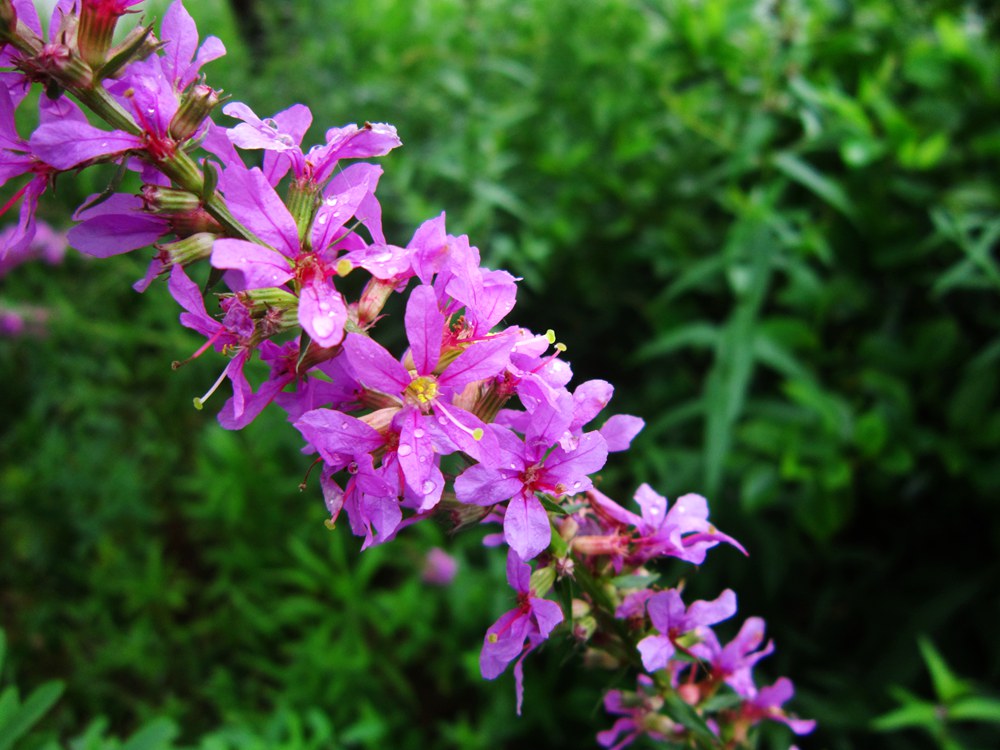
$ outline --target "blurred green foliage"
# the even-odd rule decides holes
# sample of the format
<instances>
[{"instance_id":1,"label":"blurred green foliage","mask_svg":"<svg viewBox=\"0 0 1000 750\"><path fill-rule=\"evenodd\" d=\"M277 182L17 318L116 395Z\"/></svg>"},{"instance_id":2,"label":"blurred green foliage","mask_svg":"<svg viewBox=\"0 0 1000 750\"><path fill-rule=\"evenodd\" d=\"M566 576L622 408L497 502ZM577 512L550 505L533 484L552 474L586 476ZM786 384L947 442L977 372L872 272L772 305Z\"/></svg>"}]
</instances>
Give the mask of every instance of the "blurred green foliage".
<instances>
[{"instance_id":1,"label":"blurred green foliage","mask_svg":"<svg viewBox=\"0 0 1000 750\"><path fill-rule=\"evenodd\" d=\"M395 123L406 145L385 159L381 192L388 237L403 245L418 223L447 209L449 230L469 234L488 262L525 278L515 321L560 335L579 380L601 376L618 386L613 409L643 415L648 428L604 476L604 488L623 499L643 480L665 493L705 492L720 526L748 545L750 560L720 551L689 586L709 596L728 584L739 592L741 615L765 615L779 651L759 670L796 679L799 711L822 724L808 746L846 748L864 745L873 718L892 709L886 686L920 684L921 670L910 643L927 632L960 673L1000 684L1000 649L995 640L1000 572L999 463L1000 237L1000 17L992 5L937 1L592 0L588 2L446 0L250 3L260 34L242 43L227 6L218 0L190 4L203 32L223 35L231 55L208 67L209 80L265 116L301 100L313 109L316 141L326 127L365 119ZM126 286L141 273L142 259L89 263L75 258L62 269L25 268L5 279L6 294L55 309L48 339L0 342L3 413L0 477L0 608L22 684L66 679L67 690L48 727L64 736L100 713L124 733L163 713L178 722L185 742L225 724L256 732L331 732L344 747L499 747L542 731L547 747L587 746L607 721L597 704L604 675L573 671L556 648L527 665L526 717L514 722L510 684L481 684L475 660L483 630L505 607L499 564L469 536L450 543L465 565L454 590L431 593L412 576L424 547L442 540L432 528L359 556L345 530L326 532L316 491L295 492L306 465L280 416L268 413L242 434L225 433L186 405L214 379L213 364L200 361L172 374L167 364L195 348L161 287L138 299ZM919 747L920 737L884 735L879 747ZM59 185L67 207L96 186Z\"/></svg>"}]
</instances>

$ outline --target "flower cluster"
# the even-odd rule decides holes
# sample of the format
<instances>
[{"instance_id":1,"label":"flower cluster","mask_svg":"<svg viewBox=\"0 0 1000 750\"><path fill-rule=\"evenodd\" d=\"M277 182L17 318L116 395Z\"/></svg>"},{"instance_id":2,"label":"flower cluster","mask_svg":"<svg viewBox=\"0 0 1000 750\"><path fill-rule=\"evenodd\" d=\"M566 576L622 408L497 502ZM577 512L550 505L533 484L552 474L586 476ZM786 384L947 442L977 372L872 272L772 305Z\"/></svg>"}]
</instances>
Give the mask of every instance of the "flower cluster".
<instances>
[{"instance_id":1,"label":"flower cluster","mask_svg":"<svg viewBox=\"0 0 1000 750\"><path fill-rule=\"evenodd\" d=\"M182 310L179 321L205 338L189 359L213 350L226 358L217 382L195 404L200 408L227 379L232 389L218 416L225 428L241 429L272 402L283 408L319 467L319 482L333 525L343 514L364 547L389 541L404 528L434 514L460 526L498 523L502 531L489 538L507 549L507 578L517 604L485 631L480 663L484 678L495 679L513 663L519 712L522 703L524 658L556 633L568 634L600 663L639 670L638 693L609 692L607 710L622 717L598 741L620 748L642 733L661 740L719 746L745 742L748 728L762 719L782 721L801 734L812 724L790 718L780 708L792 693L788 680L757 690L750 668L772 648L759 649L764 625L751 617L734 641L723 647L710 627L736 613L734 593L684 607L679 589L659 587L652 566L669 556L698 566L719 543L743 548L709 522L707 502L698 495L684 495L671 506L647 484L637 489L638 515L600 492L594 481L612 452L625 451L644 424L637 416L600 417L614 391L609 383L595 379L571 387L572 371L554 335L503 323L514 308L518 281L508 272L488 269L467 237L449 234L443 214L423 223L404 247L386 240L376 190L382 169L365 161L402 145L393 126L368 123L328 129L318 145L302 147L313 118L302 104L262 119L246 104L232 101L221 111L235 122L226 129L208 118L222 98L201 75L201 66L225 53L217 38L199 39L195 24L179 0L165 13L159 35L142 23L112 46L114 27L136 0L60 0L45 38L31 2L0 0L0 165L4 181L23 181L6 208L21 203L18 226L4 237L0 261L32 242L37 200L56 175L100 163L118 163L139 188L91 196L77 211L68 241L85 254L103 258L153 246L148 272L134 287L141 292L162 277ZM393 295L402 295L405 347L393 351L379 342L384 307ZM18 133L14 115L32 84L43 84L38 127L26 139ZM267 379L251 384L245 366L255 357L269 366ZM207 266L204 286L191 277L197 265ZM92 125L86 109L106 124ZM732 700L716 700L725 686Z\"/></svg>"}]
</instances>

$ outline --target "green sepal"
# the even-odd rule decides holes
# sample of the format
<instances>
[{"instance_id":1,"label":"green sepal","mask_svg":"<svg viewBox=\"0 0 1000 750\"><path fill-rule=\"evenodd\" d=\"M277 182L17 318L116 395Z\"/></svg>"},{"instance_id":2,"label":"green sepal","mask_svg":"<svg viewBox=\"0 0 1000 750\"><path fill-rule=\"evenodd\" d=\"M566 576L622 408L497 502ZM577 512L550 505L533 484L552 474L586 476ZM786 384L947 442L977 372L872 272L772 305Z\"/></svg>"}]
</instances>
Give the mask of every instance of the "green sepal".
<instances>
[{"instance_id":1,"label":"green sepal","mask_svg":"<svg viewBox=\"0 0 1000 750\"><path fill-rule=\"evenodd\" d=\"M613 577L611 580L612 585L621 589L637 589L650 588L655 582L661 578L660 574L643 575L631 574Z\"/></svg>"}]
</instances>

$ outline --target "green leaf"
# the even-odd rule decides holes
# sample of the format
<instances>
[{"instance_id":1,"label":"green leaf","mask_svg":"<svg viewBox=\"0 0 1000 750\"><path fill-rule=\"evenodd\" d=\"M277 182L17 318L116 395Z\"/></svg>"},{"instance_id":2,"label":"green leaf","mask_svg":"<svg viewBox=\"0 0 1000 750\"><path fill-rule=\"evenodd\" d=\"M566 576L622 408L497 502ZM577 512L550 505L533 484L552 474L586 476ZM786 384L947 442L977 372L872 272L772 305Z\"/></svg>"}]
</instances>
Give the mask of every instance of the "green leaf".
<instances>
[{"instance_id":1,"label":"green leaf","mask_svg":"<svg viewBox=\"0 0 1000 750\"><path fill-rule=\"evenodd\" d=\"M634 575L629 575L619 576L611 579L611 584L617 588L627 589L634 588L648 588L661 577L659 574L649 575Z\"/></svg>"},{"instance_id":2,"label":"green leaf","mask_svg":"<svg viewBox=\"0 0 1000 750\"><path fill-rule=\"evenodd\" d=\"M918 639L918 645L933 682L935 693L942 702L949 703L969 692L969 685L952 672L928 638L922 637Z\"/></svg>"},{"instance_id":3,"label":"green leaf","mask_svg":"<svg viewBox=\"0 0 1000 750\"><path fill-rule=\"evenodd\" d=\"M924 728L931 729L939 723L940 717L937 706L928 702L920 701L902 706L873 720L872 727L877 731L894 731L906 728Z\"/></svg>"},{"instance_id":4,"label":"green leaf","mask_svg":"<svg viewBox=\"0 0 1000 750\"><path fill-rule=\"evenodd\" d=\"M984 696L967 696L958 699L951 704L948 709L948 719L955 720L985 721L995 723L1000 723L1000 700L995 699Z\"/></svg>"},{"instance_id":5,"label":"green leaf","mask_svg":"<svg viewBox=\"0 0 1000 750\"><path fill-rule=\"evenodd\" d=\"M698 739L711 747L716 747L719 739L713 734L704 720L690 705L685 702L675 693L671 691L666 693L664 711L670 718L684 726Z\"/></svg>"},{"instance_id":6,"label":"green leaf","mask_svg":"<svg viewBox=\"0 0 1000 750\"><path fill-rule=\"evenodd\" d=\"M159 718L152 721L141 728L122 746L121 750L160 750L169 746L171 742L179 733L178 728L173 722L165 718Z\"/></svg>"},{"instance_id":7,"label":"green leaf","mask_svg":"<svg viewBox=\"0 0 1000 750\"><path fill-rule=\"evenodd\" d=\"M546 511L558 517L563 517L569 515L569 512L563 507L548 497L549 496L541 495L539 499Z\"/></svg>"},{"instance_id":8,"label":"green leaf","mask_svg":"<svg viewBox=\"0 0 1000 750\"><path fill-rule=\"evenodd\" d=\"M64 687L63 683L59 681L50 681L36 688L28 697L23 704L12 713L4 724L0 733L0 750L6 750L13 746L14 742L31 729L52 706L56 702L63 691Z\"/></svg>"},{"instance_id":9,"label":"green leaf","mask_svg":"<svg viewBox=\"0 0 1000 750\"><path fill-rule=\"evenodd\" d=\"M835 181L819 172L811 165L790 152L784 151L776 154L772 159L772 164L787 177L810 190L832 207L836 209L853 222L857 216L857 210L853 203L841 186Z\"/></svg>"}]
</instances>

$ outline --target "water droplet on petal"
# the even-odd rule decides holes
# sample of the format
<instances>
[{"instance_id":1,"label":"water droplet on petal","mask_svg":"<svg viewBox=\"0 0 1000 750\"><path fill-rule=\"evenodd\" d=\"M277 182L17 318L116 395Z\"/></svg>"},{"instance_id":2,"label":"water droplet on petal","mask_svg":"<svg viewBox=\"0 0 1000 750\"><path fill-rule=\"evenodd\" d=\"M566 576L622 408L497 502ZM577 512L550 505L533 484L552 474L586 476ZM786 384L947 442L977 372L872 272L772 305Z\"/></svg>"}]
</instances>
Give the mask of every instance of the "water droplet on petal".
<instances>
[{"instance_id":1,"label":"water droplet on petal","mask_svg":"<svg viewBox=\"0 0 1000 750\"><path fill-rule=\"evenodd\" d=\"M439 417L437 421L440 425L444 426L448 424L448 423L447 419L443 417Z\"/></svg>"},{"instance_id":2,"label":"water droplet on petal","mask_svg":"<svg viewBox=\"0 0 1000 750\"><path fill-rule=\"evenodd\" d=\"M423 455L419 456L419 462L422 463L426 463L427 461L427 457Z\"/></svg>"},{"instance_id":3,"label":"water droplet on petal","mask_svg":"<svg viewBox=\"0 0 1000 750\"><path fill-rule=\"evenodd\" d=\"M347 430L349 426L349 425L346 421L342 421L339 427L343 430Z\"/></svg>"},{"instance_id":4,"label":"water droplet on petal","mask_svg":"<svg viewBox=\"0 0 1000 750\"><path fill-rule=\"evenodd\" d=\"M407 456L411 454L413 450L411 446L406 444L398 446L398 454L403 457Z\"/></svg>"},{"instance_id":5,"label":"water droplet on petal","mask_svg":"<svg viewBox=\"0 0 1000 750\"><path fill-rule=\"evenodd\" d=\"M435 489L435 483L430 480L426 480L422 486L422 490L425 495L431 494Z\"/></svg>"},{"instance_id":6,"label":"water droplet on petal","mask_svg":"<svg viewBox=\"0 0 1000 750\"><path fill-rule=\"evenodd\" d=\"M419 439L424 437L426 433L423 429L419 428L418 428L414 430L413 434L415 438Z\"/></svg>"}]
</instances>

